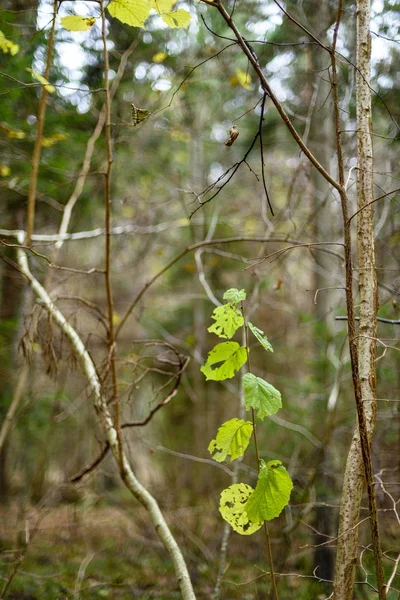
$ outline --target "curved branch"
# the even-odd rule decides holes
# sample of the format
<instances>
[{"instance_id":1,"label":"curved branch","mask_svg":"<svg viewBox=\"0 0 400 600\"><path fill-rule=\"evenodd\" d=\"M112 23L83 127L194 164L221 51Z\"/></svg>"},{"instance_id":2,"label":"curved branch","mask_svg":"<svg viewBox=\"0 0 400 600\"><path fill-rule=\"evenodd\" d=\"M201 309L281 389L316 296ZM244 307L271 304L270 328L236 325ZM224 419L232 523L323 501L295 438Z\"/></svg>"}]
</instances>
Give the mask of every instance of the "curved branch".
<instances>
[{"instance_id":1,"label":"curved branch","mask_svg":"<svg viewBox=\"0 0 400 600\"><path fill-rule=\"evenodd\" d=\"M47 292L30 271L26 254L22 249L17 249L19 267L22 273L28 281L33 291L39 299L51 317L69 340L85 375L94 399L94 406L99 418L106 438L118 466L121 459L121 476L126 486L137 500L147 509L151 520L162 542L172 561L184 600L195 600L195 596L186 564L181 551L155 499L136 477L125 453L119 443L117 434L106 400L101 391L101 385L93 362L79 335L52 301ZM20 243L25 242L21 238Z\"/></svg>"}]
</instances>

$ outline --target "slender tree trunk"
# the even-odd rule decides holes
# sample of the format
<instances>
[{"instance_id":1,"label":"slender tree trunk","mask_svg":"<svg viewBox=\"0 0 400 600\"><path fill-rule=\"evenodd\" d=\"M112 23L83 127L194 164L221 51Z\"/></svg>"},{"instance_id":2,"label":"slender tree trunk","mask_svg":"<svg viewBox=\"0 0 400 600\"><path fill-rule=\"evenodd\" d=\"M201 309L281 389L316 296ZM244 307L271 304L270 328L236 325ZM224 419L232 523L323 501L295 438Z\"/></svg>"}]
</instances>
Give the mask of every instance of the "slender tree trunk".
<instances>
[{"instance_id":1,"label":"slender tree trunk","mask_svg":"<svg viewBox=\"0 0 400 600\"><path fill-rule=\"evenodd\" d=\"M357 0L357 61L356 84L357 106L357 145L358 163L357 196L357 247L359 283L359 303L358 358L359 382L370 446L372 442L376 418L376 320L378 304L375 264L374 231L373 176L373 158L371 130L370 51L370 0ZM334 600L352 600L354 596L354 582L357 557L358 523L364 480L365 467L362 460L359 428L355 429L347 460L342 496L334 589ZM374 517L374 512L370 496L370 506L372 526L372 533L379 599L385 598L382 561L378 527ZM373 503L376 496L373 492Z\"/></svg>"}]
</instances>

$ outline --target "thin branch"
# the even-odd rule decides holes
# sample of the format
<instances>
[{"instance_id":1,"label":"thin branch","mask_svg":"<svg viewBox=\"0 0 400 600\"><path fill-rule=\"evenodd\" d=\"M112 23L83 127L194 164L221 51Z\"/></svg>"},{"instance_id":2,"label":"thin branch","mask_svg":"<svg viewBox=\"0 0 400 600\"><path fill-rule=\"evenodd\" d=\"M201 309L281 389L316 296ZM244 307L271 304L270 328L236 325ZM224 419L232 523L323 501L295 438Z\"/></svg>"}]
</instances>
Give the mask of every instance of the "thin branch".
<instances>
[{"instance_id":1,"label":"thin branch","mask_svg":"<svg viewBox=\"0 0 400 600\"><path fill-rule=\"evenodd\" d=\"M392 194L396 193L400 191L400 187L396 189L386 193L371 201L366 204L358 210L350 217L350 221L362 211L369 207L373 204L383 199Z\"/></svg>"},{"instance_id":2,"label":"thin branch","mask_svg":"<svg viewBox=\"0 0 400 600\"><path fill-rule=\"evenodd\" d=\"M42 143L44 125L47 102L48 88L46 85L42 85L39 106L39 110L37 120L37 129L32 158L32 166L27 204L27 226L26 244L28 247L31 243L31 239L34 229L36 194ZM54 0L53 5L53 10L52 23L47 46L46 66L44 76L46 80L48 80L52 62L54 42L55 29L57 8L58 0Z\"/></svg>"},{"instance_id":3,"label":"thin branch","mask_svg":"<svg viewBox=\"0 0 400 600\"><path fill-rule=\"evenodd\" d=\"M231 17L222 4L220 0L213 2L202 0L205 3L215 7L219 12L228 26L233 32L242 51L246 55L257 75L264 91L272 101L293 138L306 156L320 173L336 190L340 191L342 187L326 170L319 162L309 149L304 143L283 107L271 89L254 53L247 42L244 40Z\"/></svg>"},{"instance_id":4,"label":"thin branch","mask_svg":"<svg viewBox=\"0 0 400 600\"><path fill-rule=\"evenodd\" d=\"M89 172L96 142L102 132L106 119L106 105L103 105L102 109L100 110L97 123L93 132L87 143L85 154L80 172L77 178L76 184L72 194L65 206L63 215L59 230L59 236L56 244L56 248L61 248L63 241L74 238L66 236L74 207L80 196L83 190L87 176ZM129 57L138 45L140 40L140 35L128 48L122 55L109 95L110 101L112 101L124 73Z\"/></svg>"},{"instance_id":5,"label":"thin branch","mask_svg":"<svg viewBox=\"0 0 400 600\"><path fill-rule=\"evenodd\" d=\"M118 436L105 398L102 394L100 381L94 364L80 337L51 299L46 291L30 271L26 255L22 249L17 249L19 268L28 281L33 291L42 302L46 310L70 342L84 372L94 399L95 409L100 419L106 440L112 451L115 461L119 466L122 459L121 472L125 485L141 504L145 507L156 530L162 542L172 561L181 592L184 600L196 600L188 571L182 553L165 520L155 499L137 479L133 471L123 448L119 448ZM19 241L22 245L24 241L22 237Z\"/></svg>"},{"instance_id":6,"label":"thin branch","mask_svg":"<svg viewBox=\"0 0 400 600\"><path fill-rule=\"evenodd\" d=\"M141 427L146 426L157 412L171 401L176 396L180 384L183 371L186 369L190 359L187 356L183 361L181 356L178 357L181 359L179 372L175 376L176 379L174 387L172 391L150 411L146 418L142 420L128 422L121 424L121 429L135 427ZM96 458L87 466L82 469L82 470L69 478L69 481L75 483L81 480L86 475L94 470L103 460L107 456L110 446L107 441Z\"/></svg>"},{"instance_id":7,"label":"thin branch","mask_svg":"<svg viewBox=\"0 0 400 600\"><path fill-rule=\"evenodd\" d=\"M240 242L238 243L251 242L249 243L259 242L284 242L293 243L297 245L303 245L302 243L285 238L254 237L239 236L236 237L208 240L197 242L187 247L179 253L172 259L159 271L151 278L144 285L130 305L118 326L116 330L116 338L118 336L125 323L140 300L150 287L167 271L182 258L187 254L198 249L198 248L215 245ZM319 244L312 244L318 248ZM343 261L343 256L339 258Z\"/></svg>"}]
</instances>

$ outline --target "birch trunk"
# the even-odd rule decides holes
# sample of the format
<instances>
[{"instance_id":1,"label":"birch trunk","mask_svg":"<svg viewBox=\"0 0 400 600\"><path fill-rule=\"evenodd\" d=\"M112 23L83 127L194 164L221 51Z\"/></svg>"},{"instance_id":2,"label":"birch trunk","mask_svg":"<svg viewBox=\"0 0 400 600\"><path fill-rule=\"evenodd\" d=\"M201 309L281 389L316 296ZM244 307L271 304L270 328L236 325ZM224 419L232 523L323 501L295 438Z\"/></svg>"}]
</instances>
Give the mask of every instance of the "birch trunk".
<instances>
[{"instance_id":1,"label":"birch trunk","mask_svg":"<svg viewBox=\"0 0 400 600\"><path fill-rule=\"evenodd\" d=\"M371 130L370 56L371 52L370 23L370 0L357 0L357 25L356 90L358 171L357 184L357 222L357 263L359 278L359 327L357 339L359 383L364 412L369 443L371 447L375 426L377 405L376 398L376 322L378 303L375 263L374 232L373 175L373 156ZM347 460L342 495L334 586L334 600L352 600L354 596L354 583L357 558L358 524L366 467L362 458L359 428L355 428ZM382 563L382 556L376 519L371 513L372 533L379 598L385 598ZM376 507L372 506L370 497L370 511L376 515ZM372 500L375 504L374 490Z\"/></svg>"}]
</instances>

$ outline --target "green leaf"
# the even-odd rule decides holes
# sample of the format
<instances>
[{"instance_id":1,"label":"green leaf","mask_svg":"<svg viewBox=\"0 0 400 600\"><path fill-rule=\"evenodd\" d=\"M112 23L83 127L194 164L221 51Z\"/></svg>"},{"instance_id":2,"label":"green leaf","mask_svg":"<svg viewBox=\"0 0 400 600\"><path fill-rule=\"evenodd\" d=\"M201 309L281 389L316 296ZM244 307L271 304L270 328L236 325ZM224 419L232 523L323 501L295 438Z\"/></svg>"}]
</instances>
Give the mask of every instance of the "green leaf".
<instances>
[{"instance_id":1,"label":"green leaf","mask_svg":"<svg viewBox=\"0 0 400 600\"><path fill-rule=\"evenodd\" d=\"M19 51L19 45L7 39L2 31L0 31L0 50L5 54L10 53L11 57L12 56L16 55Z\"/></svg>"},{"instance_id":2,"label":"green leaf","mask_svg":"<svg viewBox=\"0 0 400 600\"><path fill-rule=\"evenodd\" d=\"M231 288L226 291L223 296L223 299L228 301L229 303L233 304L237 304L245 300L246 298L246 293L244 289L240 290L239 290L235 288Z\"/></svg>"},{"instance_id":3,"label":"green leaf","mask_svg":"<svg viewBox=\"0 0 400 600\"><path fill-rule=\"evenodd\" d=\"M244 507L244 509L250 521L255 522L273 519L279 515L283 509L289 502L291 492L293 484L289 475L279 460L274 460L267 463L261 459L261 465L257 485Z\"/></svg>"},{"instance_id":4,"label":"green leaf","mask_svg":"<svg viewBox=\"0 0 400 600\"><path fill-rule=\"evenodd\" d=\"M169 13L161 13L160 15L163 21L171 28L188 28L191 18L191 16L189 12L183 9L179 9Z\"/></svg>"},{"instance_id":5,"label":"green leaf","mask_svg":"<svg viewBox=\"0 0 400 600\"><path fill-rule=\"evenodd\" d=\"M253 323L248 322L248 326L253 334L266 351L274 352L272 346L265 335L264 332L252 324Z\"/></svg>"},{"instance_id":6,"label":"green leaf","mask_svg":"<svg viewBox=\"0 0 400 600\"><path fill-rule=\"evenodd\" d=\"M107 8L111 16L115 17L120 21L131 26L144 28L144 23L150 13L150 4L144 0L113 0L108 4Z\"/></svg>"},{"instance_id":7,"label":"green leaf","mask_svg":"<svg viewBox=\"0 0 400 600\"><path fill-rule=\"evenodd\" d=\"M214 460L218 462L223 462L224 460L233 461L243 455L249 443L253 430L253 426L251 422L234 418L222 424L217 433L216 438L211 441L208 447L208 450Z\"/></svg>"},{"instance_id":8,"label":"green leaf","mask_svg":"<svg viewBox=\"0 0 400 600\"><path fill-rule=\"evenodd\" d=\"M250 373L246 373L243 377L243 385L246 409L254 408L257 412L257 417L262 420L267 416L274 414L282 407L281 396L280 392L270 384L262 379Z\"/></svg>"},{"instance_id":9,"label":"green leaf","mask_svg":"<svg viewBox=\"0 0 400 600\"><path fill-rule=\"evenodd\" d=\"M55 91L55 87L49 83L49 81L44 77L31 68L27 68L26 70L31 73L33 78L43 85L46 90L50 93L56 92Z\"/></svg>"},{"instance_id":10,"label":"green leaf","mask_svg":"<svg viewBox=\"0 0 400 600\"><path fill-rule=\"evenodd\" d=\"M61 17L61 26L70 31L86 31L90 29L94 24L96 22L96 18L92 17L91 18L83 17L76 15L70 15L72 16Z\"/></svg>"},{"instance_id":11,"label":"green leaf","mask_svg":"<svg viewBox=\"0 0 400 600\"><path fill-rule=\"evenodd\" d=\"M232 378L237 370L241 368L246 361L247 357L247 352L245 347L241 347L237 342L224 342L216 345L209 353L206 363L200 369L206 377L207 380L211 380L218 381ZM214 366L219 363L223 363L219 366Z\"/></svg>"},{"instance_id":12,"label":"green leaf","mask_svg":"<svg viewBox=\"0 0 400 600\"><path fill-rule=\"evenodd\" d=\"M234 530L242 535L251 535L263 526L263 521L251 521L244 510L244 508L249 498L254 492L252 487L243 483L235 484L222 491L220 498L220 505L219 509L222 516L231 526Z\"/></svg>"},{"instance_id":13,"label":"green leaf","mask_svg":"<svg viewBox=\"0 0 400 600\"><path fill-rule=\"evenodd\" d=\"M242 314L234 306L227 304L215 308L213 312L212 317L216 322L208 328L208 331L217 335L222 338L226 338L230 339L238 329L245 323Z\"/></svg>"}]
</instances>

